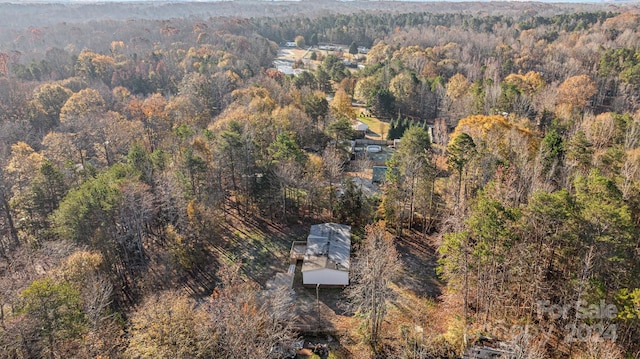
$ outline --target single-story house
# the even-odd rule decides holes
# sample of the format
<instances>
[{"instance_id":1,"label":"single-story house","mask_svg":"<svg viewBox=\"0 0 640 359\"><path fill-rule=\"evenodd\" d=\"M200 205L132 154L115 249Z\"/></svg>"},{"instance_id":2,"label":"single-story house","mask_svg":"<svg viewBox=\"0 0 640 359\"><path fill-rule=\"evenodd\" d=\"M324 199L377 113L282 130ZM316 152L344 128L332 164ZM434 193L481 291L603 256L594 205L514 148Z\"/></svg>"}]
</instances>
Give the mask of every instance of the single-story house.
<instances>
[{"instance_id":1,"label":"single-story house","mask_svg":"<svg viewBox=\"0 0 640 359\"><path fill-rule=\"evenodd\" d=\"M360 121L355 121L355 122L352 126L353 130L365 134L368 130L369 126L366 124Z\"/></svg>"},{"instance_id":2,"label":"single-story house","mask_svg":"<svg viewBox=\"0 0 640 359\"><path fill-rule=\"evenodd\" d=\"M351 234L351 227L347 225L332 223L325 223L311 226L310 232L307 238L307 246L303 261L302 269L303 285L339 286L344 286L349 284L349 277L351 246L350 236Z\"/></svg>"}]
</instances>

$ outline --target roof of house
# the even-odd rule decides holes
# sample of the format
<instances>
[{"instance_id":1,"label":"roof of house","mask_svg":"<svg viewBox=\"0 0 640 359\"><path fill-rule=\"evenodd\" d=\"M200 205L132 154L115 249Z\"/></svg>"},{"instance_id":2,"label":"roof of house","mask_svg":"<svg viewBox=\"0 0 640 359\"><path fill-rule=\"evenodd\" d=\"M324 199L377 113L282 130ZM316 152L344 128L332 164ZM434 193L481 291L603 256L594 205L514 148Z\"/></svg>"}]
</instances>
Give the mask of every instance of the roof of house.
<instances>
[{"instance_id":1,"label":"roof of house","mask_svg":"<svg viewBox=\"0 0 640 359\"><path fill-rule=\"evenodd\" d=\"M353 129L357 131L367 131L369 127L368 125L358 120L356 120L356 121L352 126Z\"/></svg>"},{"instance_id":2,"label":"roof of house","mask_svg":"<svg viewBox=\"0 0 640 359\"><path fill-rule=\"evenodd\" d=\"M330 269L348 272L350 265L350 257L351 247L350 236L351 226L333 223L325 223L311 226L310 232L307 241L307 247L303 261L302 272L323 269Z\"/></svg>"}]
</instances>

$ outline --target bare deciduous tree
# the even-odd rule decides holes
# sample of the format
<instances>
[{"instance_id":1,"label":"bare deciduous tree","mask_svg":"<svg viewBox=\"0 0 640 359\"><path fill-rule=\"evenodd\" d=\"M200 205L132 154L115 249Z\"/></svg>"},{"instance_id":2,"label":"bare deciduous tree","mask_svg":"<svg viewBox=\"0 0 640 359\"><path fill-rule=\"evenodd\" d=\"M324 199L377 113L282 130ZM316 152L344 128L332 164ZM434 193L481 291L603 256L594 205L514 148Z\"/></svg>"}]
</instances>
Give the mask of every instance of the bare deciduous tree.
<instances>
[{"instance_id":1,"label":"bare deciduous tree","mask_svg":"<svg viewBox=\"0 0 640 359\"><path fill-rule=\"evenodd\" d=\"M274 168L274 172L276 179L276 183L280 193L282 214L282 218L286 220L288 209L287 203L289 200L289 190L296 187L297 183L302 177L303 174L301 166L296 162L292 161L284 161L276 164Z\"/></svg>"},{"instance_id":2,"label":"bare deciduous tree","mask_svg":"<svg viewBox=\"0 0 640 359\"><path fill-rule=\"evenodd\" d=\"M582 352L571 358L588 359L597 359L601 358L616 359L622 359L624 356L622 352L618 346L613 342L609 340L605 340L596 335L593 335L586 340L584 344L584 348Z\"/></svg>"},{"instance_id":3,"label":"bare deciduous tree","mask_svg":"<svg viewBox=\"0 0 640 359\"><path fill-rule=\"evenodd\" d=\"M138 358L200 358L217 357L214 352L216 341L216 332L212 328L204 310L196 305L194 301L183 295L173 292L167 292L149 298L134 312L131 318L130 336L129 345L125 353L125 357Z\"/></svg>"},{"instance_id":4,"label":"bare deciduous tree","mask_svg":"<svg viewBox=\"0 0 640 359\"><path fill-rule=\"evenodd\" d=\"M216 357L224 359L258 357L265 358L279 345L289 345L297 338L289 327L292 299L291 294L286 291L272 291L263 297L253 283L246 281L240 273L241 267L239 263L224 264L218 273L223 285L215 290L208 305L211 320L218 335L219 344Z\"/></svg>"},{"instance_id":5,"label":"bare deciduous tree","mask_svg":"<svg viewBox=\"0 0 640 359\"><path fill-rule=\"evenodd\" d=\"M358 251L353 264L351 283L346 292L349 301L347 306L353 311L362 315L366 321L368 340L375 349L379 343L381 327L387 313L387 304L393 297L394 293L390 286L391 282L398 276L401 266L398 254L393 243L391 235L387 231L382 223L366 226L367 237Z\"/></svg>"},{"instance_id":6,"label":"bare deciduous tree","mask_svg":"<svg viewBox=\"0 0 640 359\"><path fill-rule=\"evenodd\" d=\"M323 162L323 168L325 172L329 185L329 198L331 214L333 216L335 200L335 196L334 183L339 182L339 178L343 170L344 163L344 159L339 151L339 150L328 147L323 154L322 158Z\"/></svg>"}]
</instances>

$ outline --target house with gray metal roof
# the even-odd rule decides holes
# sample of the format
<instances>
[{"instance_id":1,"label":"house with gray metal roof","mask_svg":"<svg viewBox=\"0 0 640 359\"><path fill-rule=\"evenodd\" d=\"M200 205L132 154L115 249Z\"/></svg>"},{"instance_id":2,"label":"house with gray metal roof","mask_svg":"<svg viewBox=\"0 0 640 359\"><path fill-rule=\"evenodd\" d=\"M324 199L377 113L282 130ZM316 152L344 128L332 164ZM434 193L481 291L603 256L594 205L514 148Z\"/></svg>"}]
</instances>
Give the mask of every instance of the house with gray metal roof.
<instances>
[{"instance_id":1,"label":"house with gray metal roof","mask_svg":"<svg viewBox=\"0 0 640 359\"><path fill-rule=\"evenodd\" d=\"M349 277L351 246L350 235L351 237L351 227L347 225L332 223L325 223L311 226L310 232L307 238L307 244L303 260L302 270L303 284L308 285L335 286L343 286L349 284Z\"/></svg>"}]
</instances>

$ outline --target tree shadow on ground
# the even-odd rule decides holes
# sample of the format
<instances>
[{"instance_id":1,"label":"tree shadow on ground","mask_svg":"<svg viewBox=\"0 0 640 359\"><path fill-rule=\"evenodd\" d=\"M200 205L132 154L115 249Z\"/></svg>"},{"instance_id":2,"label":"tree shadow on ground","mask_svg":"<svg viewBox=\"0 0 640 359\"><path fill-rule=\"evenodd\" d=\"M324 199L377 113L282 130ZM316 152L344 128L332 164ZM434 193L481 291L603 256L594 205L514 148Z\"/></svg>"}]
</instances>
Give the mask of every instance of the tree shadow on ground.
<instances>
[{"instance_id":1,"label":"tree shadow on ground","mask_svg":"<svg viewBox=\"0 0 640 359\"><path fill-rule=\"evenodd\" d=\"M377 139L383 140L382 135L369 129L368 131L367 129L366 137Z\"/></svg>"},{"instance_id":2,"label":"tree shadow on ground","mask_svg":"<svg viewBox=\"0 0 640 359\"><path fill-rule=\"evenodd\" d=\"M428 239L418 232L413 231L408 234L396 239L396 247L403 265L402 273L397 281L398 285L415 293L420 296L435 298L441 295L441 288L442 284L438 278L436 273L437 261L437 255L435 249L430 243Z\"/></svg>"},{"instance_id":3,"label":"tree shadow on ground","mask_svg":"<svg viewBox=\"0 0 640 359\"><path fill-rule=\"evenodd\" d=\"M296 325L305 330L304 331L338 332L341 330L335 326L336 320L341 316L347 315L341 303L345 298L343 288L304 287L302 283L302 276L301 272L302 262L298 260L294 277L293 288L296 294Z\"/></svg>"},{"instance_id":4,"label":"tree shadow on ground","mask_svg":"<svg viewBox=\"0 0 640 359\"><path fill-rule=\"evenodd\" d=\"M210 235L202 239L201 246L196 253L192 253L197 263L189 268L182 268L167 248L157 250L158 255L151 259L153 263L149 272L149 283L160 290L179 286L184 288L197 297L205 297L210 295L219 283L217 276L218 271L222 264L229 261L241 261L243 273L251 280L264 288L268 280L274 277L276 273L282 273L287 271L289 264L289 253L292 241L301 239L305 237L308 226L297 224L287 226L258 216L252 213L246 215L233 210L225 212L226 220L221 222L226 224L213 229Z\"/></svg>"},{"instance_id":5,"label":"tree shadow on ground","mask_svg":"<svg viewBox=\"0 0 640 359\"><path fill-rule=\"evenodd\" d=\"M232 213L231 224L221 229L220 235L224 239L221 248L228 259L242 261L244 274L264 288L268 280L272 279L277 273L287 272L290 261L289 255L292 242L306 238L307 225L297 224L288 226L253 215L244 216Z\"/></svg>"}]
</instances>

